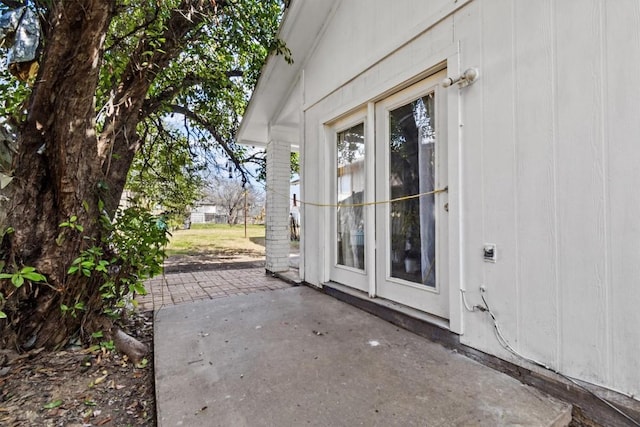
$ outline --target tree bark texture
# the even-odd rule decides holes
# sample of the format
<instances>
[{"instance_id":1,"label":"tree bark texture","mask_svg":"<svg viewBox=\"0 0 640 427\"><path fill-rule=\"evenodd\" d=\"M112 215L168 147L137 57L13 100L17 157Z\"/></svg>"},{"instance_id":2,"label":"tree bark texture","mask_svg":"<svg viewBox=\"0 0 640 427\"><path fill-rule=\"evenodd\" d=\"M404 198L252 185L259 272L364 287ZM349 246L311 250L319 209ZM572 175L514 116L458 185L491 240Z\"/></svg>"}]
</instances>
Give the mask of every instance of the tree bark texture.
<instances>
[{"instance_id":1,"label":"tree bark texture","mask_svg":"<svg viewBox=\"0 0 640 427\"><path fill-rule=\"evenodd\" d=\"M149 57L142 54L151 50L145 36L141 38L119 83L112 88L106 117L101 133L97 135L95 97L103 55L105 38L116 7L116 0L59 0L52 3L39 72L29 100L27 117L20 130L18 140L19 151L14 166L15 173L6 223L15 230L0 242L0 256L14 272L24 266L34 267L48 279L46 284L28 283L17 289L7 280L0 281L0 290L6 299L3 310L9 318L0 320L0 347L27 349L38 347L56 348L77 331L85 335L98 329L110 333L110 323L102 316L103 306L100 289L102 279L67 273L72 262L82 251L93 245L100 246L103 231L99 221L101 200L109 216L114 217L134 155L142 143L136 127L150 112L144 111L145 99L157 73L179 54L186 35L203 22L205 8L215 6L215 1L184 0L166 22L164 45ZM59 226L75 215L83 230ZM80 302L84 308L72 313L61 311L61 304L71 307Z\"/></svg>"},{"instance_id":2,"label":"tree bark texture","mask_svg":"<svg viewBox=\"0 0 640 427\"><path fill-rule=\"evenodd\" d=\"M5 281L2 291L7 299L5 310L9 316L2 331L3 344L25 348L58 344L77 323L77 318L61 313L60 304L83 300L89 312L101 309L89 284L67 275L66 271L85 243L79 232L61 229L59 225L75 215L84 228L84 235L100 238L97 201L99 195L98 182L102 176L98 154L95 120L95 94L101 62L102 46L113 11L113 1L56 1L49 16L51 23L49 37L42 57L40 70L29 101L27 118L19 132L18 147L11 201L7 222L15 231L3 240L3 254L9 265L32 266L47 277L50 286L28 283L17 290Z\"/></svg>"}]
</instances>

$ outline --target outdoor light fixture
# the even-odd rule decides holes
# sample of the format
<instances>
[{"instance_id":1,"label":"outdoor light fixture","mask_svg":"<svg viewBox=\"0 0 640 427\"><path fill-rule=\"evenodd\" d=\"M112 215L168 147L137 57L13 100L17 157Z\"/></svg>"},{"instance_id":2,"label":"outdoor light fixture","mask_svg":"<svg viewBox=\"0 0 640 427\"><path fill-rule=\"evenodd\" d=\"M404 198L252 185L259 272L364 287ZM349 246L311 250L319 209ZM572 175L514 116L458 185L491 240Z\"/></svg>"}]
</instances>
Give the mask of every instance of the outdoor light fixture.
<instances>
[{"instance_id":1,"label":"outdoor light fixture","mask_svg":"<svg viewBox=\"0 0 640 427\"><path fill-rule=\"evenodd\" d=\"M441 82L442 86L446 88L449 87L455 83L458 83L459 87L465 87L471 84L477 80L479 76L479 70L473 67L467 69L464 73L459 76L455 78L449 77L446 78Z\"/></svg>"}]
</instances>

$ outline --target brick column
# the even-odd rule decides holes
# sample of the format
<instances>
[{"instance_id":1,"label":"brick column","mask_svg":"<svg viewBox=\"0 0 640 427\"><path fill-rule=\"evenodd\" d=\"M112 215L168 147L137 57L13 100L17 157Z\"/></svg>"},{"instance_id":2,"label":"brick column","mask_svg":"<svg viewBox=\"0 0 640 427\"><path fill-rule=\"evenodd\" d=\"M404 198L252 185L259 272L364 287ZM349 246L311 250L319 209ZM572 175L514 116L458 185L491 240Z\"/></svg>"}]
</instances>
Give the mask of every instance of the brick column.
<instances>
[{"instance_id":1,"label":"brick column","mask_svg":"<svg viewBox=\"0 0 640 427\"><path fill-rule=\"evenodd\" d=\"M289 230L289 216L290 204L289 200L290 188L290 144L277 141L271 141L267 144L266 173L267 188L266 195L266 269L272 273L284 272L289 269L289 255L290 251Z\"/></svg>"}]
</instances>

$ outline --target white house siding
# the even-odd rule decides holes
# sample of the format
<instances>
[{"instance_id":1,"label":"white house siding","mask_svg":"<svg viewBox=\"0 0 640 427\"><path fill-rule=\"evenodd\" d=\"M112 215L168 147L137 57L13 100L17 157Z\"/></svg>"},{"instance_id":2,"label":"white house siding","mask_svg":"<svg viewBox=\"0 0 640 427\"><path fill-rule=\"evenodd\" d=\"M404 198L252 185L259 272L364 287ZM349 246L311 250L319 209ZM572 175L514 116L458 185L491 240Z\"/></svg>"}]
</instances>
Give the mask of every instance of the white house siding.
<instances>
[{"instance_id":1,"label":"white house siding","mask_svg":"<svg viewBox=\"0 0 640 427\"><path fill-rule=\"evenodd\" d=\"M192 223L197 224L201 223L205 223L205 213L201 212L191 212L190 219Z\"/></svg>"},{"instance_id":2,"label":"white house siding","mask_svg":"<svg viewBox=\"0 0 640 427\"><path fill-rule=\"evenodd\" d=\"M376 63L420 32L448 14L453 7L458 7L468 1L436 0L406 0L392 2L360 0L339 1L331 20L326 26L323 38L305 66L305 101L307 105L314 103ZM405 63L393 61L387 65L395 69L389 74L385 74L386 79L403 70ZM417 61L426 54L414 52Z\"/></svg>"},{"instance_id":3,"label":"white house siding","mask_svg":"<svg viewBox=\"0 0 640 427\"><path fill-rule=\"evenodd\" d=\"M470 66L479 67L480 79L473 85L459 90L456 85L447 90L449 107L450 236L454 238L450 255L452 329L462 332L461 340L469 346L516 361L498 344L488 315L463 311L458 291L466 288L469 304L479 304L481 285L507 339L520 352L572 376L639 396L640 374L637 363L640 352L640 274L640 106L640 1L630 0L515 1L511 0L437 1L412 1L352 0L339 2L320 40L304 67L303 192L305 201L328 202L330 189L327 175L330 146L326 143L323 124L409 84L437 64L448 60L448 74L454 76ZM304 205L304 252L306 281L318 285L329 279L329 226L327 209ZM483 243L496 243L499 259L495 264L482 261Z\"/></svg>"},{"instance_id":4,"label":"white house siding","mask_svg":"<svg viewBox=\"0 0 640 427\"><path fill-rule=\"evenodd\" d=\"M313 109L305 114L304 141L301 152L301 192L304 196L303 201L315 203L325 203L328 198L328 177L326 172L328 167L325 153L326 147L318 142L322 137L321 117L316 114L319 109ZM317 208L308 204L302 204L302 218L304 225L302 229L301 252L304 257L303 261L304 274L303 279L309 283L318 286L328 280L329 257L326 242L329 232L329 227L325 210Z\"/></svg>"},{"instance_id":5,"label":"white house siding","mask_svg":"<svg viewBox=\"0 0 640 427\"><path fill-rule=\"evenodd\" d=\"M476 1L455 18L456 39L461 41L461 62L480 67L483 80L462 95L461 102L464 127L463 172L464 215L466 288L475 289L481 283L488 288L488 297L509 340L523 353L574 376L636 394L640 391L640 372L636 367L640 346L640 312L634 307L639 298L640 236L636 219L640 213L639 197L626 190L640 185L640 174L629 165L640 160L637 144L639 85L631 83L629 71L640 72L639 3L635 1L510 2ZM465 315L464 343L492 352L493 343L491 325ZM476 255L478 246L485 242L497 243L500 258L497 264L486 264Z\"/></svg>"}]
</instances>

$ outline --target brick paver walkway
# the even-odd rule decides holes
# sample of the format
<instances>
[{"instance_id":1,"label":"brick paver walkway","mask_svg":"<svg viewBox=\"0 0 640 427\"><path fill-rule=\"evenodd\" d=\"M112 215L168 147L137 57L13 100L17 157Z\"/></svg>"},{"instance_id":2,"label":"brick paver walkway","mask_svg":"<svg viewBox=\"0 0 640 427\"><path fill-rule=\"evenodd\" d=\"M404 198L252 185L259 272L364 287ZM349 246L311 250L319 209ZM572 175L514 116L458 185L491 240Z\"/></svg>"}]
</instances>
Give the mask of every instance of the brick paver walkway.
<instances>
[{"instance_id":1,"label":"brick paver walkway","mask_svg":"<svg viewBox=\"0 0 640 427\"><path fill-rule=\"evenodd\" d=\"M162 307L206 299L214 299L234 295L279 289L290 287L291 285L282 280L266 275L264 267L234 268L232 264L227 264L224 269L216 269L201 271L169 273L156 277L146 282L147 295L136 297L141 311L157 310Z\"/></svg>"}]
</instances>

